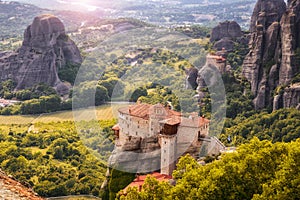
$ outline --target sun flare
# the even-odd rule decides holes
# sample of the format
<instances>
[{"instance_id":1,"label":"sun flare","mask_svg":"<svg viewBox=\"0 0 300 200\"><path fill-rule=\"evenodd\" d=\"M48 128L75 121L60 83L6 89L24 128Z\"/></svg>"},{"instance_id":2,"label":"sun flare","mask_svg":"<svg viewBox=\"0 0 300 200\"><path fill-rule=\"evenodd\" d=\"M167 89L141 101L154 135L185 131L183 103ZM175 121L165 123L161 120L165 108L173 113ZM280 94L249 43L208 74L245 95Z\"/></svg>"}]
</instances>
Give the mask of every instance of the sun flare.
<instances>
[{"instance_id":1,"label":"sun flare","mask_svg":"<svg viewBox=\"0 0 300 200\"><path fill-rule=\"evenodd\" d=\"M59 2L63 4L70 4L74 6L79 7L85 10L90 11L95 11L95 10L100 7L98 7L93 4L93 1L89 0L76 0L72 1L60 0L56 0Z\"/></svg>"}]
</instances>

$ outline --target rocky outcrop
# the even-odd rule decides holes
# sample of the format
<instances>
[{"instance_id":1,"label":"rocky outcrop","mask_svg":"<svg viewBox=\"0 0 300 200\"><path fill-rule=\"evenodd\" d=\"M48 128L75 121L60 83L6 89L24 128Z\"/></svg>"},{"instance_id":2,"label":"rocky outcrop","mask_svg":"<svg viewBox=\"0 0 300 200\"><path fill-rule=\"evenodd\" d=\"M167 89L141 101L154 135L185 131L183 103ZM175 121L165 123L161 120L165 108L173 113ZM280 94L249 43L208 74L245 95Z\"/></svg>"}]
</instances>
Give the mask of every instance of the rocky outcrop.
<instances>
[{"instance_id":1,"label":"rocky outcrop","mask_svg":"<svg viewBox=\"0 0 300 200\"><path fill-rule=\"evenodd\" d=\"M25 30L23 44L16 52L0 57L0 80L12 79L17 83L16 90L18 90L30 87L38 83L45 83L55 88L61 95L69 93L69 87L60 81L57 72L59 68L64 67L68 63L82 63L82 58L78 49L74 42L66 35L63 23L56 17L52 15L43 15L35 18L32 24Z\"/></svg>"},{"instance_id":2,"label":"rocky outcrop","mask_svg":"<svg viewBox=\"0 0 300 200\"><path fill-rule=\"evenodd\" d=\"M222 22L217 26L212 29L210 40L213 44L213 49L217 51L221 51L225 49L227 53L228 52L233 52L234 48L236 42L246 44L248 43L248 40L245 34L243 33L239 24L234 21L224 21L226 22Z\"/></svg>"},{"instance_id":3,"label":"rocky outcrop","mask_svg":"<svg viewBox=\"0 0 300 200\"><path fill-rule=\"evenodd\" d=\"M282 55L281 60L279 74L280 72L279 80L279 84L288 84L293 77L299 72L299 57L297 60L297 52L299 55L300 41L300 34L299 30L300 24L300 0L294 0L289 2L287 12L283 16L280 23L281 27L282 27L281 36L282 45L281 50Z\"/></svg>"},{"instance_id":4,"label":"rocky outcrop","mask_svg":"<svg viewBox=\"0 0 300 200\"><path fill-rule=\"evenodd\" d=\"M285 0L258 0L258 1L255 6L253 12L251 19L250 26L250 32L252 33L256 31L258 25L263 23L264 24L264 28L267 29L272 23L276 21L280 21L281 17L284 13L286 10L286 5L284 1Z\"/></svg>"},{"instance_id":5,"label":"rocky outcrop","mask_svg":"<svg viewBox=\"0 0 300 200\"><path fill-rule=\"evenodd\" d=\"M109 159L109 164L110 166L130 172L137 173L149 172L153 169L160 169L160 161L161 155L160 146L158 142L158 138L156 137L143 138L139 137L130 137L130 135L128 139L122 146L116 147Z\"/></svg>"},{"instance_id":6,"label":"rocky outcrop","mask_svg":"<svg viewBox=\"0 0 300 200\"><path fill-rule=\"evenodd\" d=\"M212 29L210 40L212 42L218 41L224 38L234 39L243 36L243 32L241 30L241 26L240 28L239 24L234 21L224 21L226 22L221 22L219 25Z\"/></svg>"},{"instance_id":7,"label":"rocky outcrop","mask_svg":"<svg viewBox=\"0 0 300 200\"><path fill-rule=\"evenodd\" d=\"M198 85L197 83L198 73L198 69L194 67L190 67L192 68L186 70L187 79L186 80L186 88L189 89L194 89L194 90L196 89Z\"/></svg>"},{"instance_id":8,"label":"rocky outcrop","mask_svg":"<svg viewBox=\"0 0 300 200\"><path fill-rule=\"evenodd\" d=\"M284 89L283 100L283 107L298 107L300 104L300 85L299 83L297 84L293 84L289 86Z\"/></svg>"},{"instance_id":9,"label":"rocky outcrop","mask_svg":"<svg viewBox=\"0 0 300 200\"><path fill-rule=\"evenodd\" d=\"M254 104L256 109L260 109L268 107L272 107L275 109L282 107L292 107L297 106L298 93L294 86L288 86L295 89L286 89L284 93L280 94L274 98L274 90L279 86L285 87L289 85L291 81L299 72L299 56L298 54L300 46L300 32L297 30L300 25L300 0L293 0L289 1L287 7L284 0L259 0L256 5L252 16L250 29L251 33L250 50L244 61L243 68L243 75L251 84L251 90L255 97Z\"/></svg>"},{"instance_id":10,"label":"rocky outcrop","mask_svg":"<svg viewBox=\"0 0 300 200\"><path fill-rule=\"evenodd\" d=\"M234 50L234 43L235 45L234 41L228 38L222 38L221 40L217 41L214 45L214 49L218 50L216 51L220 51L224 48L228 51L230 52Z\"/></svg>"}]
</instances>

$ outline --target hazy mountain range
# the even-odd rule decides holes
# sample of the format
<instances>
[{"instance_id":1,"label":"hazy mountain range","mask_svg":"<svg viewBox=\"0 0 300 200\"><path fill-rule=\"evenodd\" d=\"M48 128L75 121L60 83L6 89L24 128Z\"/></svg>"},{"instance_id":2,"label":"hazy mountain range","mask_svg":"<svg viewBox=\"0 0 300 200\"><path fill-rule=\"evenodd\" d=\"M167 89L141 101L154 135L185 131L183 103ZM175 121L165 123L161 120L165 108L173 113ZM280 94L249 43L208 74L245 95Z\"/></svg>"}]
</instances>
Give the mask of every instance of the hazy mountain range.
<instances>
[{"instance_id":1,"label":"hazy mountain range","mask_svg":"<svg viewBox=\"0 0 300 200\"><path fill-rule=\"evenodd\" d=\"M242 27L247 29L249 25L249 21L256 0L218 0L214 1L202 0L170 0L166 1L152 0L116 0L112 1L108 0L86 0L82 1L76 0L52 0L48 1L40 0L14 0L23 3L33 4L39 7L54 10L69 10L93 13L99 16L113 18L126 17L130 17L161 25L196 24L200 24L214 26L217 22L227 20L236 20Z\"/></svg>"}]
</instances>

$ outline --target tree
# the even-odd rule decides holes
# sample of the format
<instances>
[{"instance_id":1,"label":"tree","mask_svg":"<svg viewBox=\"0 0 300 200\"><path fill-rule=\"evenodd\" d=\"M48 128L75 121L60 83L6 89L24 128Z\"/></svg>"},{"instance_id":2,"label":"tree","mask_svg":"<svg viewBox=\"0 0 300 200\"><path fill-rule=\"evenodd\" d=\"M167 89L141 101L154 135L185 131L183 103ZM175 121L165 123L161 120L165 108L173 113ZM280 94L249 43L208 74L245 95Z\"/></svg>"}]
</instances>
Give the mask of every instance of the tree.
<instances>
[{"instance_id":1,"label":"tree","mask_svg":"<svg viewBox=\"0 0 300 200\"><path fill-rule=\"evenodd\" d=\"M181 157L179 161L176 165L176 171L175 169L172 175L175 179L181 179L184 173L189 170L197 168L199 166L195 159L189 154L185 154L187 155Z\"/></svg>"},{"instance_id":2,"label":"tree","mask_svg":"<svg viewBox=\"0 0 300 200\"><path fill-rule=\"evenodd\" d=\"M123 94L124 92L125 85L124 84L121 80L115 77L111 77L105 80L101 80L98 84L106 88L108 92L108 96L111 97L113 93L115 97L117 97Z\"/></svg>"},{"instance_id":3,"label":"tree","mask_svg":"<svg viewBox=\"0 0 300 200\"><path fill-rule=\"evenodd\" d=\"M72 63L65 63L67 64L63 67L59 68L58 73L59 78L63 81L66 81L72 84L73 85L75 81L78 71L80 67L80 64Z\"/></svg>"},{"instance_id":4,"label":"tree","mask_svg":"<svg viewBox=\"0 0 300 200\"><path fill-rule=\"evenodd\" d=\"M141 87L137 88L131 95L130 100L132 102L136 102L139 98L139 97L143 96L147 96L148 94L147 89L143 87Z\"/></svg>"},{"instance_id":5,"label":"tree","mask_svg":"<svg viewBox=\"0 0 300 200\"><path fill-rule=\"evenodd\" d=\"M176 180L176 186L165 185L164 191L161 184L154 180L148 179L143 187L143 191L138 193L134 190L128 190L127 195L131 197L135 195L140 199L201 199L205 200L210 199L272 199L297 199L300 195L299 190L300 172L299 168L300 160L300 152L299 147L300 143L300 139L294 142L288 143L277 143L273 144L269 141L261 141L257 138L253 138L248 144L241 145L235 153L226 154L222 155L222 158L204 166L199 164L189 156L185 156L181 158L178 164L178 169L172 174Z\"/></svg>"},{"instance_id":6,"label":"tree","mask_svg":"<svg viewBox=\"0 0 300 200\"><path fill-rule=\"evenodd\" d=\"M57 95L51 95L49 96L43 96L39 98L40 105L41 111L42 112L48 113L49 112L53 112L59 110L60 110L61 98Z\"/></svg>"},{"instance_id":7,"label":"tree","mask_svg":"<svg viewBox=\"0 0 300 200\"><path fill-rule=\"evenodd\" d=\"M97 85L96 89L95 98L95 105L100 105L107 101L109 99L108 94L108 92L106 88L100 85Z\"/></svg>"}]
</instances>

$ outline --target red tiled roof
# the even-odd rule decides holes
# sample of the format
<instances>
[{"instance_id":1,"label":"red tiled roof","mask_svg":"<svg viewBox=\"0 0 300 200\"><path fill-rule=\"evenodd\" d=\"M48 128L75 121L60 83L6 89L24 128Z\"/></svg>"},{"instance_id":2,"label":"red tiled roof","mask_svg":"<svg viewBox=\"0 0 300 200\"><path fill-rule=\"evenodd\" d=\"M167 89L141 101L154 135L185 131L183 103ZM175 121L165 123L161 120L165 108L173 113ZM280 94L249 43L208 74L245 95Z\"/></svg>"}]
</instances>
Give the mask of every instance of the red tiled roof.
<instances>
[{"instance_id":1,"label":"red tiled roof","mask_svg":"<svg viewBox=\"0 0 300 200\"><path fill-rule=\"evenodd\" d=\"M112 129L112 130L119 131L120 129L119 124L117 124L113 126Z\"/></svg>"},{"instance_id":2,"label":"red tiled roof","mask_svg":"<svg viewBox=\"0 0 300 200\"><path fill-rule=\"evenodd\" d=\"M199 117L199 126L203 126L203 125L211 123L209 122L211 121L203 117Z\"/></svg>"},{"instance_id":3,"label":"red tiled roof","mask_svg":"<svg viewBox=\"0 0 300 200\"><path fill-rule=\"evenodd\" d=\"M174 126L172 125L177 125L181 123L181 121L180 117L174 117L164 120L160 121L160 123L169 125Z\"/></svg>"},{"instance_id":4,"label":"red tiled roof","mask_svg":"<svg viewBox=\"0 0 300 200\"><path fill-rule=\"evenodd\" d=\"M149 115L152 113L154 113L154 109L157 107L159 107L163 108L165 113L162 114L166 117L164 118L169 118L173 116L181 116L181 113L167 108L160 104L153 105L149 104L137 104L135 105L131 105L128 107L120 108L119 111L120 112L124 114L128 114L129 115L146 119L149 119Z\"/></svg>"},{"instance_id":5,"label":"red tiled roof","mask_svg":"<svg viewBox=\"0 0 300 200\"><path fill-rule=\"evenodd\" d=\"M142 103L144 104L129 105L131 106L121 108L120 107L119 112L125 114L149 120L149 118L150 114L155 112L155 108L159 107L163 109L164 113L162 113L161 116L164 120L161 121L161 123L165 123L169 125L175 125L180 124L184 126L200 127L209 124L209 120L203 117L198 117L198 116L194 114L196 118L193 118L196 120L193 120L189 118L182 117L181 113L170 109L165 107L161 104L152 105ZM118 128L116 127L112 127L116 129ZM197 123L197 118L198 118L198 122ZM156 114L156 115L160 115L160 114Z\"/></svg>"},{"instance_id":6,"label":"red tiled roof","mask_svg":"<svg viewBox=\"0 0 300 200\"><path fill-rule=\"evenodd\" d=\"M9 101L8 101L4 99L0 99L0 103L5 104L9 104Z\"/></svg>"},{"instance_id":7,"label":"red tiled roof","mask_svg":"<svg viewBox=\"0 0 300 200\"><path fill-rule=\"evenodd\" d=\"M131 105L128 107L121 108L120 107L119 112L133 116L139 117L142 118L149 118L149 110L151 106L150 104L138 104L136 105Z\"/></svg>"},{"instance_id":8,"label":"red tiled roof","mask_svg":"<svg viewBox=\"0 0 300 200\"><path fill-rule=\"evenodd\" d=\"M124 190L126 194L126 190L130 187L137 187L139 191L141 191L142 185L143 185L145 180L148 175L152 177L161 182L162 181L166 181L166 182L170 180L171 178L172 180L172 176L161 174L157 172L153 172L152 174L144 175L139 176L124 189Z\"/></svg>"}]
</instances>

